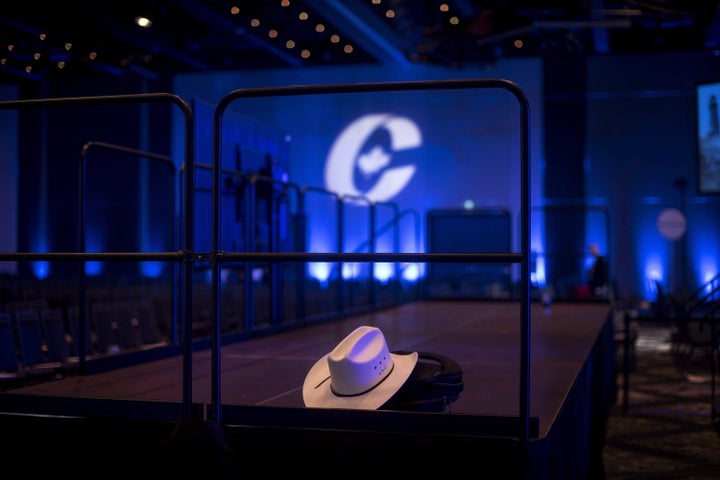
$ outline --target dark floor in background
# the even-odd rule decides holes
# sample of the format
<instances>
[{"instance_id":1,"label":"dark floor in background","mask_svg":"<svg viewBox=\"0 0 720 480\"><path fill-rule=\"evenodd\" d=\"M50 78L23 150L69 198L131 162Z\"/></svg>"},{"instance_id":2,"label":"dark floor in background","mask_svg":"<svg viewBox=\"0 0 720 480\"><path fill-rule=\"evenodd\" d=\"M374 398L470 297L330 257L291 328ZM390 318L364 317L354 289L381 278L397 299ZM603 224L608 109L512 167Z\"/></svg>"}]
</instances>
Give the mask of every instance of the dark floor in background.
<instances>
[{"instance_id":1,"label":"dark floor in background","mask_svg":"<svg viewBox=\"0 0 720 480\"><path fill-rule=\"evenodd\" d=\"M720 479L720 431L712 416L712 388L708 368L692 367L690 377L682 371L671 351L671 326L639 323L634 366L630 372L627 411L623 405L622 376L618 380L618 403L612 408L607 427L606 442L603 453L606 480L670 479L697 480Z\"/></svg>"}]
</instances>

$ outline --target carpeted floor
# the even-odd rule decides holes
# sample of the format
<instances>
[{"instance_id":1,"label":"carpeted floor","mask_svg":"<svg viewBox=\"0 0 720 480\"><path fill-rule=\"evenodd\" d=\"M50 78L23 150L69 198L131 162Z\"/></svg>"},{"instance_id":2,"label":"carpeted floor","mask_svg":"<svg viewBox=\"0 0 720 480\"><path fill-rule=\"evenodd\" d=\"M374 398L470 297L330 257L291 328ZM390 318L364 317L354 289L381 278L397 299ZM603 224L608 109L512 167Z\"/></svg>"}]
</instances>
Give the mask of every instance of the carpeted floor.
<instances>
[{"instance_id":1,"label":"carpeted floor","mask_svg":"<svg viewBox=\"0 0 720 480\"><path fill-rule=\"evenodd\" d=\"M713 385L709 359L701 357L684 372L672 351L670 339L672 328L665 326L639 324L637 328L638 334L633 364L630 371L627 406L623 402L622 375L618 381L618 404L611 410L603 453L606 480L680 479L697 480L720 479L720 431L717 420L717 386L713 396Z\"/></svg>"}]
</instances>

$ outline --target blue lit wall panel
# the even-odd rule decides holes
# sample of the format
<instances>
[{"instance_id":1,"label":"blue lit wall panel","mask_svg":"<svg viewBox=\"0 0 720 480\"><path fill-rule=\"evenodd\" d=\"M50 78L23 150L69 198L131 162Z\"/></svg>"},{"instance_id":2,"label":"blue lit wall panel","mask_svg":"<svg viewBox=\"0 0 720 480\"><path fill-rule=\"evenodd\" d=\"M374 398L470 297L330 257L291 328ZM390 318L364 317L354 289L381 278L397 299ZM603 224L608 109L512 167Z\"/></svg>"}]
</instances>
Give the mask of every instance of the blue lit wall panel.
<instances>
[{"instance_id":1,"label":"blue lit wall panel","mask_svg":"<svg viewBox=\"0 0 720 480\"><path fill-rule=\"evenodd\" d=\"M699 82L720 79L720 62L709 53L670 54L659 56L644 56L596 57L588 61L588 90L584 96L588 106L588 123L586 161L587 198L590 202L606 204L609 208L613 236L611 270L616 276L621 295L634 294L649 301L655 299L654 282L658 277L668 293L681 294L682 289L695 289L702 274L697 271L700 259L716 253L709 246L720 242L715 220L720 214L720 202L717 196L702 196L697 188L697 163L696 86ZM687 216L686 261L682 262L680 248L675 248L657 232L656 218L664 208L684 209Z\"/></svg>"},{"instance_id":2,"label":"blue lit wall panel","mask_svg":"<svg viewBox=\"0 0 720 480\"><path fill-rule=\"evenodd\" d=\"M18 136L17 111L0 111L0 149L3 153L0 157L0 222L3 226L4 234L0 236L0 251L12 252L17 251L18 210L15 206L18 187L17 181L18 163ZM17 94L17 86L0 85L0 99L14 99ZM0 273L15 273L18 265L14 262L0 262Z\"/></svg>"},{"instance_id":3,"label":"blue lit wall panel","mask_svg":"<svg viewBox=\"0 0 720 480\"><path fill-rule=\"evenodd\" d=\"M226 114L247 118L282 135L288 142L285 163L289 181L295 184L396 203L400 211L412 210L401 217L400 251L425 251L424 216L426 210L440 208L461 208L468 200L478 207L502 207L517 215L520 201L520 107L513 95L503 89L474 89L465 91L445 91L373 93L244 99L234 101ZM537 61L512 61L492 72L474 70L460 71L430 68L390 69L307 69L289 74L269 71L256 74L217 74L208 82L198 75L182 76L176 80L176 90L182 96L212 104L235 88L272 85L319 84L457 78L502 78L514 81L526 92L531 103L531 143L532 197L538 199L541 194L537 177L542 157L540 116L540 70ZM308 249L317 252L337 250L336 209L326 195L312 192L307 195ZM367 214L358 204L346 209L345 224L352 226L345 233L343 249L347 251L361 250L368 240ZM378 238L377 251L393 249L391 234L387 233ZM389 216L377 217L377 227L382 226Z\"/></svg>"}]
</instances>

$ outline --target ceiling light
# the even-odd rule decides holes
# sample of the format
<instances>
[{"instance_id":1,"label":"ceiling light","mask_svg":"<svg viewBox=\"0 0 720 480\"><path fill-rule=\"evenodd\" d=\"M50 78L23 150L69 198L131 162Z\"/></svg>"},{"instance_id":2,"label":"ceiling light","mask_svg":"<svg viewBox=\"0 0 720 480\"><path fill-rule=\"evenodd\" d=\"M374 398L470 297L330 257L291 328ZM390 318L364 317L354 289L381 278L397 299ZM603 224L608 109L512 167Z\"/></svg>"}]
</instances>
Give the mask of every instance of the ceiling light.
<instances>
[{"instance_id":1,"label":"ceiling light","mask_svg":"<svg viewBox=\"0 0 720 480\"><path fill-rule=\"evenodd\" d=\"M139 27L144 28L148 28L152 26L152 21L148 18L143 16L139 16L135 18L135 22Z\"/></svg>"}]
</instances>

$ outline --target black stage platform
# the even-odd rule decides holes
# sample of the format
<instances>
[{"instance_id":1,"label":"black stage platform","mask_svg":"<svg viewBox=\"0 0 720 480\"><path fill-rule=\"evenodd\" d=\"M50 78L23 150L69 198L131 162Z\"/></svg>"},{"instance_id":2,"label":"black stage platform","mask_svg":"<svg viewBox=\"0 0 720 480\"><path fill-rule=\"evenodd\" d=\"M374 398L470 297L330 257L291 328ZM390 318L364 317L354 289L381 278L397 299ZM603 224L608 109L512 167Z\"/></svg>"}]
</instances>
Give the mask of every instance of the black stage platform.
<instances>
[{"instance_id":1,"label":"black stage platform","mask_svg":"<svg viewBox=\"0 0 720 480\"><path fill-rule=\"evenodd\" d=\"M211 421L211 351L194 351L192 366L192 394L194 418L181 418L182 384L182 357L171 357L104 372L34 385L0 394L1 424L7 458L24 459L24 472L49 472L55 461L72 462L74 472L91 473L87 462L104 464L103 472L120 476L156 470L158 474L199 472L209 478L237 478L255 473L294 473L353 478L366 475L468 472L474 476L500 478L602 478L601 450L608 409L615 401L615 357L611 309L608 303L556 303L549 309L532 304L529 410L530 440L519 440L521 312L518 302L442 301L414 302L375 312L321 323L224 345L221 357L221 421ZM390 349L436 352L456 360L463 369L464 391L448 413L308 409L302 405L301 388L305 375L312 364L359 324L381 327Z\"/></svg>"}]
</instances>

